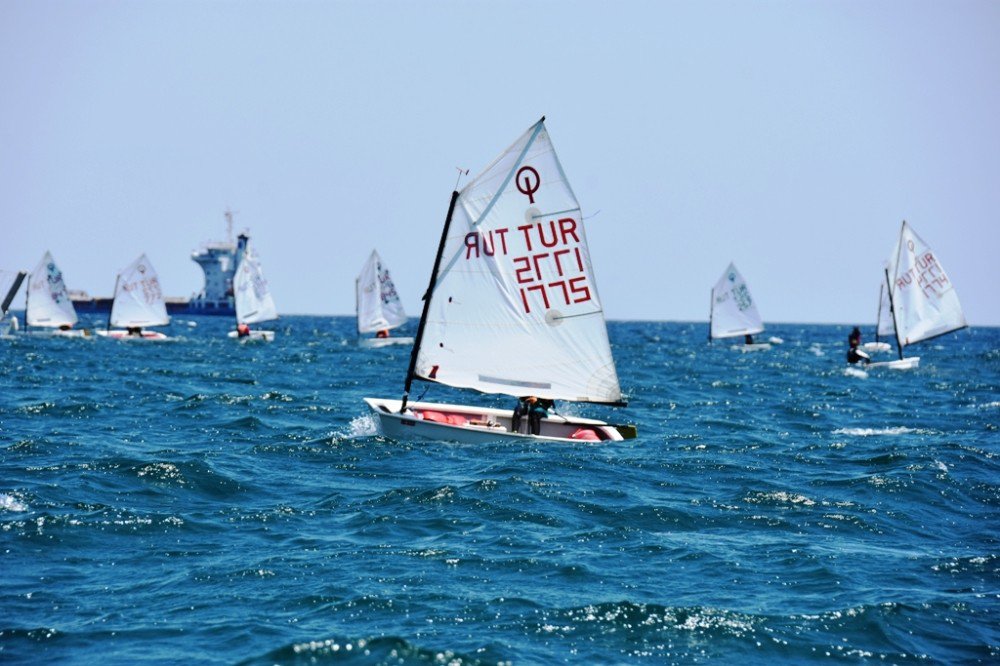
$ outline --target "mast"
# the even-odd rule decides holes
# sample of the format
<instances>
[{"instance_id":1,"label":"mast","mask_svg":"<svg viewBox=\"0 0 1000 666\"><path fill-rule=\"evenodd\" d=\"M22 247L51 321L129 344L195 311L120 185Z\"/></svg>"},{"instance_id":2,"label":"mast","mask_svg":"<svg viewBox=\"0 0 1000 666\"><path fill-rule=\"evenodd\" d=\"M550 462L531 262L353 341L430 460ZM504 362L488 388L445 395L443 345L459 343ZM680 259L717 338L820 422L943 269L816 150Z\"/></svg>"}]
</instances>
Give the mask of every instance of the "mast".
<instances>
[{"instance_id":1,"label":"mast","mask_svg":"<svg viewBox=\"0 0 1000 666\"><path fill-rule=\"evenodd\" d=\"M901 361L903 358L902 345L899 337L898 328L896 324L896 315L894 303L892 295L892 290L890 286L888 270L886 267L885 271L886 283L886 289L888 290L888 294L890 306L890 311L892 315L895 335L896 336L898 355Z\"/></svg>"},{"instance_id":2,"label":"mast","mask_svg":"<svg viewBox=\"0 0 1000 666\"><path fill-rule=\"evenodd\" d=\"M355 302L356 324L357 334L360 339L361 336L360 324L359 301L359 294L360 278L356 278L355 283Z\"/></svg>"},{"instance_id":3,"label":"mast","mask_svg":"<svg viewBox=\"0 0 1000 666\"><path fill-rule=\"evenodd\" d=\"M21 284L26 276L26 272L18 272L11 288L5 296L3 301L0 305L0 319L7 313L12 302Z\"/></svg>"},{"instance_id":4,"label":"mast","mask_svg":"<svg viewBox=\"0 0 1000 666\"><path fill-rule=\"evenodd\" d=\"M879 304L877 314L875 334L875 342L878 343L879 341L879 327L881 319L882 302L882 298L883 290L887 287L883 283L880 288Z\"/></svg>"},{"instance_id":5,"label":"mast","mask_svg":"<svg viewBox=\"0 0 1000 666\"><path fill-rule=\"evenodd\" d=\"M712 326L714 310L714 286L710 291L710 314L708 334L708 340L711 345L712 342Z\"/></svg>"},{"instance_id":6,"label":"mast","mask_svg":"<svg viewBox=\"0 0 1000 666\"><path fill-rule=\"evenodd\" d=\"M29 333L30 327L29 302L30 297L31 275L29 274L27 278L27 284L25 298L25 333Z\"/></svg>"},{"instance_id":7,"label":"mast","mask_svg":"<svg viewBox=\"0 0 1000 666\"><path fill-rule=\"evenodd\" d=\"M114 302L117 297L117 292L119 284L120 278L120 273L116 277L116 282L113 294L112 306L109 312L108 320L106 328L106 331L110 331L111 325L112 314L114 310Z\"/></svg>"},{"instance_id":8,"label":"mast","mask_svg":"<svg viewBox=\"0 0 1000 666\"><path fill-rule=\"evenodd\" d=\"M459 190L453 190L445 222L430 279L428 287L423 297L424 302L416 336L413 346L404 386L404 391L400 413L405 411L414 374L416 362L423 336L431 299L436 284L436 280L455 207L459 194Z\"/></svg>"}]
</instances>

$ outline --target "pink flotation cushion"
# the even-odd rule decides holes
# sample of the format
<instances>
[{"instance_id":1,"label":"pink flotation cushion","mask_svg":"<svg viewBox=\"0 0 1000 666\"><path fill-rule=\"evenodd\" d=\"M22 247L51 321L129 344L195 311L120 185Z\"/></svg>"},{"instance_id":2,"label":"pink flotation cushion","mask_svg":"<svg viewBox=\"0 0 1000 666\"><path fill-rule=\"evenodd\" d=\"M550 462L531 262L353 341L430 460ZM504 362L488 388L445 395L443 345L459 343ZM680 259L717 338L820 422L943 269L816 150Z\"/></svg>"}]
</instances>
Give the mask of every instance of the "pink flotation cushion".
<instances>
[{"instance_id":1,"label":"pink flotation cushion","mask_svg":"<svg viewBox=\"0 0 1000 666\"><path fill-rule=\"evenodd\" d=\"M420 416L425 420L440 423L455 425L466 425L468 421L468 418L457 414L446 414L441 412L430 410L425 410L420 413Z\"/></svg>"},{"instance_id":2,"label":"pink flotation cushion","mask_svg":"<svg viewBox=\"0 0 1000 666\"><path fill-rule=\"evenodd\" d=\"M601 441L601 439L597 433L593 429L580 427L570 435L570 438L578 440L589 441Z\"/></svg>"}]
</instances>

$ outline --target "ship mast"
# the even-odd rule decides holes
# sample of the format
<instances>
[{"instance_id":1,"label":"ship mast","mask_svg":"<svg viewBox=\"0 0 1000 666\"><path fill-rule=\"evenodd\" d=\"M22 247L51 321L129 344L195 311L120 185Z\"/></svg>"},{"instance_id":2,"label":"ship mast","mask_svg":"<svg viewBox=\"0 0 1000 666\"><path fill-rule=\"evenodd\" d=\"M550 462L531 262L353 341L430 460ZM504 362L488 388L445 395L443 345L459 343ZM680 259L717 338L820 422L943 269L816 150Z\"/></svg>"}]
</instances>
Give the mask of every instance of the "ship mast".
<instances>
[{"instance_id":1,"label":"ship mast","mask_svg":"<svg viewBox=\"0 0 1000 666\"><path fill-rule=\"evenodd\" d=\"M232 211L228 206L224 213L227 225L227 243L233 244L233 216L239 212L237 211Z\"/></svg>"}]
</instances>

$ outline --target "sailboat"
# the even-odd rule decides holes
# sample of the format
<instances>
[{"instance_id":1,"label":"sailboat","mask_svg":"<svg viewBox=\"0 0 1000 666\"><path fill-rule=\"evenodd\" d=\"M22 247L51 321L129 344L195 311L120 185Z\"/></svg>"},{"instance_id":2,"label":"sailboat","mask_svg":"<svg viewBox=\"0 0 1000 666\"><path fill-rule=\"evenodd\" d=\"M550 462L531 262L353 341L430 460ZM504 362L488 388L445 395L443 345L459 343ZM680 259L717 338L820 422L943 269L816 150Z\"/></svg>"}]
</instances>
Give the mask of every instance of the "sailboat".
<instances>
[{"instance_id":1,"label":"sailboat","mask_svg":"<svg viewBox=\"0 0 1000 666\"><path fill-rule=\"evenodd\" d=\"M167 340L168 336L158 331L143 330L147 327L166 325L170 322L157 273L144 253L117 275L113 302L109 318L107 330L97 330L98 335L116 339L139 340ZM124 327L115 329L111 326Z\"/></svg>"},{"instance_id":2,"label":"sailboat","mask_svg":"<svg viewBox=\"0 0 1000 666\"><path fill-rule=\"evenodd\" d=\"M903 370L919 367L920 357L903 358L904 347L968 327L953 285L933 251L904 220L898 241L884 271L889 307L899 358L893 361L872 363L867 367L884 367Z\"/></svg>"},{"instance_id":3,"label":"sailboat","mask_svg":"<svg viewBox=\"0 0 1000 666\"><path fill-rule=\"evenodd\" d=\"M264 277L259 259L247 245L233 279L233 283L237 329L228 333L229 338L238 338L242 341L274 341L275 331L250 329L249 325L274 320L278 318L274 301L269 289L268 282Z\"/></svg>"},{"instance_id":4,"label":"sailboat","mask_svg":"<svg viewBox=\"0 0 1000 666\"><path fill-rule=\"evenodd\" d=\"M0 337L6 337L12 328L16 331L18 327L17 317L6 318L10 307L27 273L23 271L18 271L0 270Z\"/></svg>"},{"instance_id":5,"label":"sailboat","mask_svg":"<svg viewBox=\"0 0 1000 666\"><path fill-rule=\"evenodd\" d=\"M526 422L515 432L511 410L408 400L413 379L491 394L624 405L588 249L581 210L558 159L542 118L460 191L453 191L429 283L405 380L402 400L365 398L386 436L400 438L418 437L472 443L527 439L546 442L617 441L635 436L635 426L614 426L599 420L551 415L543 417L537 434L529 434Z\"/></svg>"},{"instance_id":6,"label":"sailboat","mask_svg":"<svg viewBox=\"0 0 1000 666\"><path fill-rule=\"evenodd\" d=\"M745 281L732 261L711 290L711 301L709 335L709 340L750 336L758 334L764 331L762 319ZM751 343L733 347L745 351L758 351L770 349L770 343Z\"/></svg>"},{"instance_id":7,"label":"sailboat","mask_svg":"<svg viewBox=\"0 0 1000 666\"><path fill-rule=\"evenodd\" d=\"M357 327L359 336L368 333L378 333L380 337L359 339L359 345L365 347L380 347L399 344L413 344L414 337L389 337L388 332L403 325L408 319L389 273L376 250L373 251L356 279L356 305Z\"/></svg>"},{"instance_id":8,"label":"sailboat","mask_svg":"<svg viewBox=\"0 0 1000 666\"><path fill-rule=\"evenodd\" d=\"M860 346L862 350L870 353L891 351L891 345L880 338L894 336L894 331L889 300L889 292L884 280L880 283L879 298L879 304L877 313L875 341L864 343Z\"/></svg>"},{"instance_id":9,"label":"sailboat","mask_svg":"<svg viewBox=\"0 0 1000 666\"><path fill-rule=\"evenodd\" d=\"M65 337L88 337L89 333L84 330L75 330L71 328L79 321L68 293L62 273L56 264L50 252L46 251L39 263L27 278L28 284L26 291L25 322L28 331L32 327L48 328L47 335Z\"/></svg>"}]
</instances>

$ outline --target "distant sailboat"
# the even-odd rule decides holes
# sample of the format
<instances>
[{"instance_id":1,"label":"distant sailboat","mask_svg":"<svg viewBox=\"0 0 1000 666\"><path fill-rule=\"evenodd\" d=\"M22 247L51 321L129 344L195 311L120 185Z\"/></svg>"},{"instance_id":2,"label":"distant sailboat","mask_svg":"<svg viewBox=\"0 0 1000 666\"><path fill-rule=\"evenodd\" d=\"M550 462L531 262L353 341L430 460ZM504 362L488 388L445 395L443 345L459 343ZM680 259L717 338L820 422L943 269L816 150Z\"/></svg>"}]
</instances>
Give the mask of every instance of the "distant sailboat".
<instances>
[{"instance_id":1,"label":"distant sailboat","mask_svg":"<svg viewBox=\"0 0 1000 666\"><path fill-rule=\"evenodd\" d=\"M116 339L168 340L166 335L157 331L142 330L148 327L166 325L170 323L157 273L144 253L118 275L107 330L97 330L98 335ZM122 327L113 330L111 326Z\"/></svg>"},{"instance_id":2,"label":"distant sailboat","mask_svg":"<svg viewBox=\"0 0 1000 666\"><path fill-rule=\"evenodd\" d=\"M867 367L888 367L892 369L911 369L919 366L920 357L904 358L902 348L965 328L967 324L954 287L933 251L904 220L898 241L885 270L886 289L899 358L895 361L872 363Z\"/></svg>"},{"instance_id":3,"label":"distant sailboat","mask_svg":"<svg viewBox=\"0 0 1000 666\"><path fill-rule=\"evenodd\" d=\"M400 344L413 344L414 337L390 337L388 332L405 324L408 319L387 268L376 251L374 249L356 279L356 310L358 334L377 333L377 338L360 338L359 345L367 347L378 347Z\"/></svg>"},{"instance_id":4,"label":"distant sailboat","mask_svg":"<svg viewBox=\"0 0 1000 666\"><path fill-rule=\"evenodd\" d=\"M744 279L734 264L730 263L711 291L711 302L709 340L751 336L765 331L761 317ZM740 351L754 351L770 349L771 345L767 343L752 343L739 346Z\"/></svg>"},{"instance_id":5,"label":"distant sailboat","mask_svg":"<svg viewBox=\"0 0 1000 666\"><path fill-rule=\"evenodd\" d=\"M16 331L18 327L18 322L16 317L7 318L10 306L14 299L27 273L23 271L18 271L0 270L0 336L6 336L12 328Z\"/></svg>"},{"instance_id":6,"label":"distant sailboat","mask_svg":"<svg viewBox=\"0 0 1000 666\"><path fill-rule=\"evenodd\" d=\"M69 296L62 273L54 261L51 253L47 251L36 267L29 276L26 294L26 328L39 327L50 329L47 333L54 336L67 337L87 337L89 333L83 330L71 329L79 320Z\"/></svg>"},{"instance_id":7,"label":"distant sailboat","mask_svg":"<svg viewBox=\"0 0 1000 666\"><path fill-rule=\"evenodd\" d=\"M590 259L581 210L551 143L543 119L530 128L480 175L452 195L408 368L402 400L365 398L386 436L401 438L420 437L469 443L531 439L548 442L621 440L635 435L635 428L589 419L551 415L537 420L537 410L518 427L510 409L409 401L409 392L414 379L493 394L624 405Z\"/></svg>"},{"instance_id":8,"label":"distant sailboat","mask_svg":"<svg viewBox=\"0 0 1000 666\"><path fill-rule=\"evenodd\" d=\"M891 345L881 339L892 336L895 333L892 321L891 308L889 302L889 293L884 278L880 284L879 299L879 304L877 313L875 341L861 344L862 350L870 353L891 351Z\"/></svg>"},{"instance_id":9,"label":"distant sailboat","mask_svg":"<svg viewBox=\"0 0 1000 666\"><path fill-rule=\"evenodd\" d=\"M233 283L237 330L228 332L228 337L240 339L244 341L272 341L275 336L275 331L250 329L250 325L274 320L278 318L274 301L267 281L264 277L259 259L247 245L233 279Z\"/></svg>"}]
</instances>

